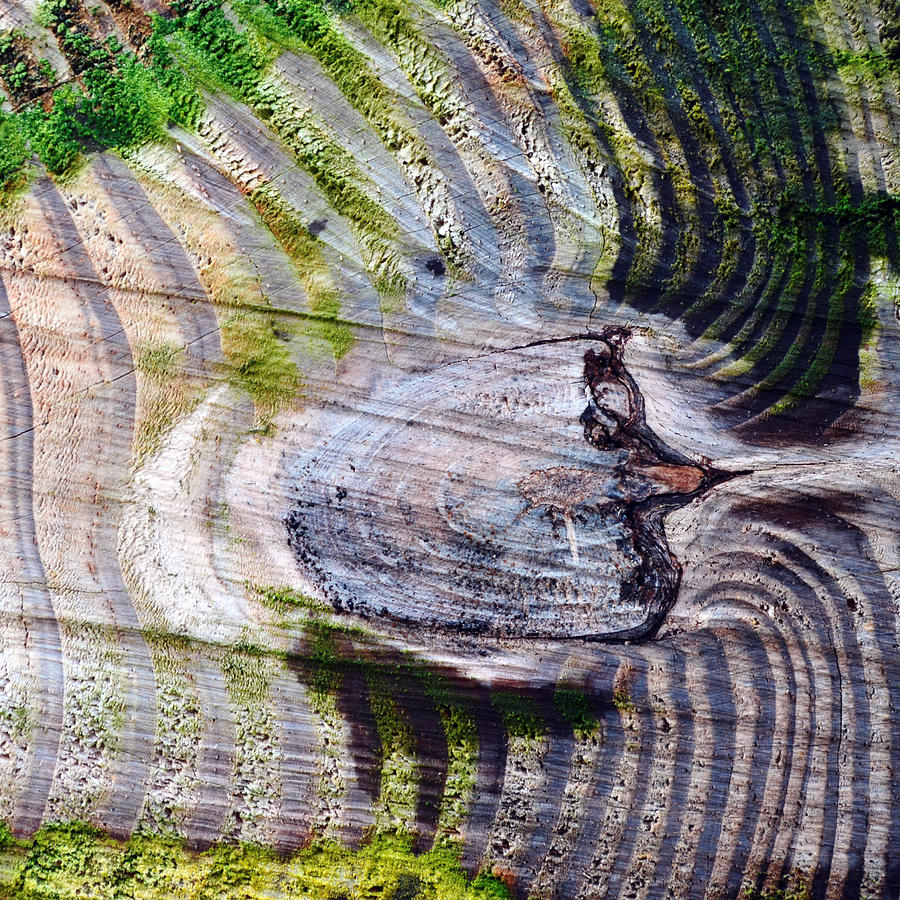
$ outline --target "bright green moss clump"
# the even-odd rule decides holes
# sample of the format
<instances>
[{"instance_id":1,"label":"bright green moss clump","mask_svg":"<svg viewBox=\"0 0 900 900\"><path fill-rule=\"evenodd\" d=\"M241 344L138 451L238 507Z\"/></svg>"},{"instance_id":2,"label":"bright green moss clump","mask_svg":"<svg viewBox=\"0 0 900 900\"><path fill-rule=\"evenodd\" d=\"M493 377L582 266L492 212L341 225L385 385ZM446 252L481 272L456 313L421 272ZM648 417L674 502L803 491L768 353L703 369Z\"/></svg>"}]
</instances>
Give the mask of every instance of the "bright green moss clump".
<instances>
[{"instance_id":1,"label":"bright green moss clump","mask_svg":"<svg viewBox=\"0 0 900 900\"><path fill-rule=\"evenodd\" d=\"M147 834L134 836L127 844L115 841L90 826L76 823L44 826L29 842L13 842L4 829L6 847L0 845L5 864L0 870L0 897L16 900L61 900L90 897L94 900L181 900L255 900L259 898L303 898L307 900L360 900L372 897L397 900L468 900L511 897L504 886L493 878L482 874L471 880L462 869L456 845L442 844L424 855L415 856L409 836L382 835L357 852L332 842L319 842L285 859L262 847L222 845L199 855L190 852L176 839Z\"/></svg>"},{"instance_id":2,"label":"bright green moss clump","mask_svg":"<svg viewBox=\"0 0 900 900\"><path fill-rule=\"evenodd\" d=\"M381 771L380 794L374 808L376 832L393 832L414 826L419 777L412 726L394 696L398 688L402 689L402 683L394 679L390 670L380 666L369 666L366 674L369 687L370 708L380 737L380 763Z\"/></svg>"},{"instance_id":3,"label":"bright green moss clump","mask_svg":"<svg viewBox=\"0 0 900 900\"><path fill-rule=\"evenodd\" d=\"M18 122L15 117L0 112L0 189L9 187L15 182L23 169L28 155L28 151Z\"/></svg>"},{"instance_id":4,"label":"bright green moss clump","mask_svg":"<svg viewBox=\"0 0 900 900\"><path fill-rule=\"evenodd\" d=\"M280 587L268 586L264 587L247 584L264 604L282 616L297 610L309 612L321 612L326 611L326 607L320 602L297 592L287 587Z\"/></svg>"},{"instance_id":5,"label":"bright green moss clump","mask_svg":"<svg viewBox=\"0 0 900 900\"><path fill-rule=\"evenodd\" d=\"M115 147L129 147L160 137L169 117L172 101L157 83L150 71L138 63L132 56L125 54L114 71L108 68L98 67L84 74L84 83L89 95L81 104L80 112L83 117L85 136L104 146Z\"/></svg>"},{"instance_id":6,"label":"bright green moss clump","mask_svg":"<svg viewBox=\"0 0 900 900\"><path fill-rule=\"evenodd\" d=\"M170 120L190 126L198 120L200 100L181 72L171 66L172 60L163 42L152 40L142 61L111 36L106 42L97 42L79 21L76 5L67 0L48 0L41 6L39 19L55 33L64 54L79 80L55 91L49 110L38 99L42 84L28 67L29 52L15 33L0 34L0 75L9 88L21 88L21 108L13 117L24 146L25 138L50 172L60 175L73 167L83 152L101 148L128 148L159 138ZM27 155L17 152L14 156L15 166L0 164L0 175L6 180L3 169L22 170ZM45 61L37 62L35 70L48 85L49 70Z\"/></svg>"}]
</instances>

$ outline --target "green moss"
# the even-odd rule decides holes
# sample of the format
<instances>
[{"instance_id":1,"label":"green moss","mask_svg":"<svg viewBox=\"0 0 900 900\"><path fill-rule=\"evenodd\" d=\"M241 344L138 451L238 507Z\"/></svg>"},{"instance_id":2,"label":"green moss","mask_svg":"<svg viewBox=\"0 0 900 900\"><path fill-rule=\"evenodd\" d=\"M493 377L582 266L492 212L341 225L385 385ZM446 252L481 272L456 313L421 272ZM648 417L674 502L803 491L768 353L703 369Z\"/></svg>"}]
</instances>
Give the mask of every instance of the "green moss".
<instances>
[{"instance_id":1,"label":"green moss","mask_svg":"<svg viewBox=\"0 0 900 900\"><path fill-rule=\"evenodd\" d=\"M693 303L683 316L686 320L713 304L719 303L724 299L724 293L736 269L743 243L748 237L743 227L741 210L731 195L719 192L714 199L719 218L715 227L721 235L722 243L722 250L718 267L713 282L700 298ZM766 262L766 243L757 244L758 251L754 260L754 270L757 275ZM747 279L747 286L753 282L754 272Z\"/></svg>"},{"instance_id":2,"label":"green moss","mask_svg":"<svg viewBox=\"0 0 900 900\"><path fill-rule=\"evenodd\" d=\"M213 88L225 89L244 100L252 100L261 75L267 70L274 56L273 50L256 39L254 33L238 31L223 10L220 0L176 0L171 7L176 16L170 20L156 19L156 30L161 40L172 36L169 46L175 58L187 68L189 75Z\"/></svg>"},{"instance_id":3,"label":"green moss","mask_svg":"<svg viewBox=\"0 0 900 900\"><path fill-rule=\"evenodd\" d=\"M0 708L0 720L14 740L28 740L31 732L31 725L28 707L22 704Z\"/></svg>"},{"instance_id":4,"label":"green moss","mask_svg":"<svg viewBox=\"0 0 900 900\"><path fill-rule=\"evenodd\" d=\"M739 348L747 344L768 311L773 300L777 298L776 307L769 323L761 337L741 357L718 373L719 377L728 378L738 377L748 372L775 348L794 310L805 281L809 258L805 234L797 231L792 237L787 254L792 261L787 283L777 292L778 279L771 279L766 289L754 306L752 315L731 342L734 348ZM818 254L816 271L818 280L824 278L826 266L822 255ZM819 228L819 238L824 235Z\"/></svg>"},{"instance_id":5,"label":"green moss","mask_svg":"<svg viewBox=\"0 0 900 900\"><path fill-rule=\"evenodd\" d=\"M760 890L748 885L744 886L741 893L742 900L809 900L811 894L809 886L805 879L797 875L787 877L788 885L784 887Z\"/></svg>"},{"instance_id":6,"label":"green moss","mask_svg":"<svg viewBox=\"0 0 900 900\"><path fill-rule=\"evenodd\" d=\"M344 672L344 663L338 653L336 631L327 624L319 620L312 620L306 624L307 634L311 640L311 647L303 662L307 669L311 696L324 698L334 697L343 682Z\"/></svg>"},{"instance_id":7,"label":"green moss","mask_svg":"<svg viewBox=\"0 0 900 900\"><path fill-rule=\"evenodd\" d=\"M797 253L786 262L779 241L794 239L799 221L834 222L842 229L866 228L872 255L895 258L896 197L870 197L854 206L840 154L833 154L830 173L808 166L809 148L836 135L839 124L832 100L820 86L834 70L861 78L870 86L885 79L897 56L898 37L890 16L882 24L885 52L828 53L805 20L809 2L744 4L737 0L675 0L667 6L651 0L599 0L596 21L577 18L556 0L542 0L541 6L559 36L566 60L548 77L576 156L590 169L608 163L622 172L622 189L632 209L637 245L627 280L628 289L645 288L658 270L662 231L648 164L637 150L635 137L612 111L627 91L637 104L635 115L654 133L667 180L675 192L676 259L665 289L670 293L684 285L696 267L701 237L695 228L696 190L684 174L675 125L678 118L694 133L715 183L718 220L712 227L723 248L714 283L687 313L695 316L719 302L737 261L743 226L725 181L723 133L751 201L758 249L753 278L771 261L779 274L787 264L789 290L782 294L750 286L730 302L705 336L718 337L763 296L732 345L735 362L719 375L745 375L777 346L799 295ZM127 147L156 139L170 120L193 128L203 107L194 83L225 90L247 103L278 135L354 232L373 281L387 304L403 298L407 278L397 224L375 198L351 156L331 138L328 127L297 107L271 76L271 64L284 46L313 55L391 151L411 165L431 166L428 153L366 56L343 33L341 20L354 15L394 56L432 115L454 137L461 102L442 55L431 45L416 16L395 0L238 0L228 8L242 16L238 26L219 0L177 0L169 18L158 17L139 60L113 40L96 42L76 0L46 0L40 11L81 81L57 90L47 108L32 101L52 83L50 64L34 57L23 34L0 34L0 78L22 111L0 120L0 185L17 186L33 149L52 173L73 171L84 152L99 147ZM266 225L293 260L310 301L311 321L291 329L327 343L336 359L348 351L353 339L315 237L273 191L263 190L251 198ZM227 326L235 340L234 379L252 394L264 421L295 395L298 377L264 316L249 323L237 316ZM777 377L798 381L792 402L811 394L832 363L848 293L837 279L824 340L801 378L784 367L797 362L803 341L787 355ZM597 278L609 278L619 257L616 235L607 232ZM532 15L514 0L505 0L501 8L527 25ZM776 304L767 333L751 347L749 336ZM872 327L865 294L859 314L865 342ZM824 203L829 177L837 200ZM814 121L809 100L819 92L818 112ZM768 30L768 20L785 24ZM881 0L892 11L896 0Z\"/></svg>"},{"instance_id":8,"label":"green moss","mask_svg":"<svg viewBox=\"0 0 900 900\"><path fill-rule=\"evenodd\" d=\"M814 396L821 380L828 371L834 359L844 318L848 295L853 286L854 274L854 264L849 255L844 258L837 280L838 285L828 298L828 310L826 319L825 332L812 361L807 369L782 400L773 405L768 412L772 415L778 415L796 407L801 401Z\"/></svg>"},{"instance_id":9,"label":"green moss","mask_svg":"<svg viewBox=\"0 0 900 900\"><path fill-rule=\"evenodd\" d=\"M230 315L221 326L222 347L230 363L229 375L235 385L245 390L253 398L262 428L268 427L272 418L296 398L302 384L301 376L284 343L276 335L272 319L259 313L241 310Z\"/></svg>"},{"instance_id":10,"label":"green moss","mask_svg":"<svg viewBox=\"0 0 900 900\"><path fill-rule=\"evenodd\" d=\"M683 317L686 321L698 318L714 304L720 311L717 317L708 325L703 337L709 340L719 340L749 307L761 303L769 303L774 295L780 274L790 260L788 250L784 242L772 243L768 226L765 222L758 222L754 228L754 236L757 250L752 271L740 292L732 296L723 296L718 304L718 286L724 282L717 276L717 282L685 311ZM738 251L736 247L733 255L736 262ZM728 247L728 237L724 247Z\"/></svg>"},{"instance_id":11,"label":"green moss","mask_svg":"<svg viewBox=\"0 0 900 900\"><path fill-rule=\"evenodd\" d=\"M438 707L447 744L448 765L437 832L452 836L460 833L465 818L468 813L477 778L478 732L476 719L470 710L460 705L447 704Z\"/></svg>"},{"instance_id":12,"label":"green moss","mask_svg":"<svg viewBox=\"0 0 900 900\"><path fill-rule=\"evenodd\" d=\"M451 84L444 62L431 45L417 32L407 9L391 0L355 0L351 2L324 4L315 0L245 0L237 5L244 18L270 40L292 51L311 54L323 67L353 107L366 118L387 148L402 160L403 165L424 174L436 168L427 146L408 117L402 113L392 92L371 68L367 59L344 35L332 20L332 10L353 11L374 34L392 50L421 98L438 121L446 125L452 105L443 86ZM465 251L450 231L433 231L435 240L453 270L462 274L467 264ZM421 184L420 191L436 187L440 182L432 177Z\"/></svg>"},{"instance_id":13,"label":"green moss","mask_svg":"<svg viewBox=\"0 0 900 900\"><path fill-rule=\"evenodd\" d=\"M470 707L457 693L448 679L433 671L423 669L418 673L424 684L426 693L433 702L440 716L447 744L448 762L443 796L437 829L437 835L451 838L458 837L467 814L475 787L477 774L478 728L474 713Z\"/></svg>"},{"instance_id":14,"label":"green moss","mask_svg":"<svg viewBox=\"0 0 900 900\"><path fill-rule=\"evenodd\" d=\"M636 707L628 692L623 688L619 688L614 691L613 698L613 704L616 709L623 712L629 712L634 711Z\"/></svg>"},{"instance_id":15,"label":"green moss","mask_svg":"<svg viewBox=\"0 0 900 900\"><path fill-rule=\"evenodd\" d=\"M17 842L10 829L7 823L0 821L0 850L6 850L16 846Z\"/></svg>"},{"instance_id":16,"label":"green moss","mask_svg":"<svg viewBox=\"0 0 900 900\"><path fill-rule=\"evenodd\" d=\"M24 848L21 866L10 892L10 897L16 900L60 900L74 896L115 897L115 872L121 850L97 829L86 824L72 823L44 826Z\"/></svg>"},{"instance_id":17,"label":"green moss","mask_svg":"<svg viewBox=\"0 0 900 900\"><path fill-rule=\"evenodd\" d=\"M861 346L865 346L872 342L880 327L878 304L878 289L875 283L871 280L867 283L859 301L859 318L861 329Z\"/></svg>"},{"instance_id":18,"label":"green moss","mask_svg":"<svg viewBox=\"0 0 900 900\"><path fill-rule=\"evenodd\" d=\"M23 171L29 154L20 125L16 117L0 113L0 190L7 190L19 179Z\"/></svg>"},{"instance_id":19,"label":"green moss","mask_svg":"<svg viewBox=\"0 0 900 900\"><path fill-rule=\"evenodd\" d=\"M14 30L0 32L0 79L14 105L20 105L40 95L47 90L53 79L52 69L46 61L38 61L30 49L26 35L22 31Z\"/></svg>"},{"instance_id":20,"label":"green moss","mask_svg":"<svg viewBox=\"0 0 900 900\"><path fill-rule=\"evenodd\" d=\"M40 19L53 30L79 80L54 91L48 108L36 100L55 79L47 60L35 60L20 34L8 31L0 35L0 78L22 106L22 110L4 119L4 149L0 154L0 184L4 184L24 168L28 155L26 145L36 153L50 172L59 176L72 170L83 152L96 149L133 147L161 137L169 120L188 126L196 124L201 106L198 96L184 75L175 67L163 41L155 34L142 61L126 50L113 38L98 44L77 20L77 5L67 0L51 0L42 5Z\"/></svg>"},{"instance_id":21,"label":"green moss","mask_svg":"<svg viewBox=\"0 0 900 900\"><path fill-rule=\"evenodd\" d=\"M223 658L221 666L226 685L235 704L241 707L251 707L256 708L268 699L268 655L260 648L245 644L240 644L227 652ZM241 725L245 724L242 719Z\"/></svg>"},{"instance_id":22,"label":"green moss","mask_svg":"<svg viewBox=\"0 0 900 900\"><path fill-rule=\"evenodd\" d=\"M347 323L338 321L340 310L340 297L332 282L319 239L311 233L297 215L269 186L256 189L248 196L272 234L293 262L308 297L313 318L302 327L303 333L327 342L330 346L335 359L341 359L353 344L353 335Z\"/></svg>"},{"instance_id":23,"label":"green moss","mask_svg":"<svg viewBox=\"0 0 900 900\"><path fill-rule=\"evenodd\" d=\"M81 136L104 147L120 148L138 145L161 137L173 103L165 90L160 86L150 71L128 54L122 54L114 71L99 66L84 73L83 82L88 96L78 105Z\"/></svg>"},{"instance_id":24,"label":"green moss","mask_svg":"<svg viewBox=\"0 0 900 900\"><path fill-rule=\"evenodd\" d=\"M311 54L320 62L354 107L360 110L381 132L397 117L391 106L390 93L368 66L364 56L334 26L328 12L322 3L306 0L265 0L265 3L244 1L239 8L268 38L286 46L294 45Z\"/></svg>"},{"instance_id":25,"label":"green moss","mask_svg":"<svg viewBox=\"0 0 900 900\"><path fill-rule=\"evenodd\" d=\"M140 833L132 837L124 847L117 871L117 895L138 900L153 900L175 882L186 855L183 842L174 837Z\"/></svg>"},{"instance_id":26,"label":"green moss","mask_svg":"<svg viewBox=\"0 0 900 900\"><path fill-rule=\"evenodd\" d=\"M164 86L170 99L169 114L173 122L187 129L195 129L204 109L204 105L196 88L182 70L177 66L175 58L166 42L164 29L158 24L164 20L156 18L154 22L154 29L147 43L147 58L152 72L159 83Z\"/></svg>"},{"instance_id":27,"label":"green moss","mask_svg":"<svg viewBox=\"0 0 900 900\"><path fill-rule=\"evenodd\" d=\"M270 608L282 615L298 609L316 612L326 612L328 608L318 601L298 593L287 587L262 587L254 585L248 585L262 600Z\"/></svg>"},{"instance_id":28,"label":"green moss","mask_svg":"<svg viewBox=\"0 0 900 900\"><path fill-rule=\"evenodd\" d=\"M571 725L577 737L586 737L595 733L599 727L599 720L584 692L575 688L558 687L554 695L554 701L560 713Z\"/></svg>"},{"instance_id":29,"label":"green moss","mask_svg":"<svg viewBox=\"0 0 900 900\"><path fill-rule=\"evenodd\" d=\"M211 898L235 898L266 894L280 873L276 854L269 849L257 846L241 844L242 845L220 845L208 853L209 864L203 886L203 896Z\"/></svg>"},{"instance_id":30,"label":"green moss","mask_svg":"<svg viewBox=\"0 0 900 900\"><path fill-rule=\"evenodd\" d=\"M18 115L20 126L31 147L51 173L62 174L72 169L78 161L82 150L79 130L76 123L76 116L81 102L78 95L72 88L67 86L56 91L53 96L52 110L48 112L36 106L26 108Z\"/></svg>"},{"instance_id":31,"label":"green moss","mask_svg":"<svg viewBox=\"0 0 900 900\"><path fill-rule=\"evenodd\" d=\"M23 131L46 166L53 174L62 174L71 168L83 151L98 148L128 148L160 138L167 123L172 120L185 124L196 123L199 100L184 77L172 65L164 44L157 38L149 41L144 60L140 61L111 37L104 43L96 42L79 21L77 5L69 0L49 0L41 7L41 18L54 32L74 71L80 75L80 83L68 85L54 94L50 111L35 102L21 113ZM37 65L36 69L46 77L46 66Z\"/></svg>"},{"instance_id":32,"label":"green moss","mask_svg":"<svg viewBox=\"0 0 900 900\"><path fill-rule=\"evenodd\" d=\"M546 725L532 700L524 695L507 692L496 692L491 695L492 702L500 715L507 733L510 738L516 737L530 739L536 739L546 732Z\"/></svg>"},{"instance_id":33,"label":"green moss","mask_svg":"<svg viewBox=\"0 0 900 900\"><path fill-rule=\"evenodd\" d=\"M330 138L326 128L307 111L298 110L287 92L266 76L278 48L259 31L259 22L240 32L222 10L218 0L182 0L172 6L177 15L158 27L172 54L191 77L216 90L222 90L250 105L258 116L279 135L300 166L308 172L336 212L347 219L358 242L377 291L390 301L402 295L407 285L396 240L400 230L392 216L363 189L364 180L351 154ZM289 242L300 237L299 230L283 218L287 208L272 208L272 194L261 199L261 215L272 218ZM334 319L326 321L318 335L330 343L338 355L349 349L349 335ZM283 24L275 23L283 31Z\"/></svg>"},{"instance_id":34,"label":"green moss","mask_svg":"<svg viewBox=\"0 0 900 900\"><path fill-rule=\"evenodd\" d=\"M368 702L380 739L379 761L381 772L380 794L375 804L374 833L404 833L413 827L418 793L419 763L417 758L415 737L405 712L419 697L422 686L440 716L447 742L448 765L437 828L438 839L457 839L469 809L476 780L478 739L476 720L471 710L445 678L411 661L384 660L363 633L338 627L320 619L310 619L305 625L309 643L297 661L307 685L312 708L331 726L335 716L335 702L345 677L350 670L363 676L368 686Z\"/></svg>"},{"instance_id":35,"label":"green moss","mask_svg":"<svg viewBox=\"0 0 900 900\"><path fill-rule=\"evenodd\" d=\"M136 366L138 370L153 379L165 383L169 381L179 373L181 366L182 348L175 344L159 343L157 344L148 344L141 348L136 360Z\"/></svg>"},{"instance_id":36,"label":"green moss","mask_svg":"<svg viewBox=\"0 0 900 900\"><path fill-rule=\"evenodd\" d=\"M861 76L868 80L880 81L890 75L896 63L883 50L868 48L864 51L851 51L845 49L835 53L834 61L840 74L846 79Z\"/></svg>"},{"instance_id":37,"label":"green moss","mask_svg":"<svg viewBox=\"0 0 900 900\"><path fill-rule=\"evenodd\" d=\"M391 668L372 663L366 665L370 707L380 737L380 764L381 772L380 793L374 807L376 832L395 832L407 830L413 826L418 792L418 770L411 727L396 699L402 689L401 683Z\"/></svg>"},{"instance_id":38,"label":"green moss","mask_svg":"<svg viewBox=\"0 0 900 900\"><path fill-rule=\"evenodd\" d=\"M759 254L773 254L773 270L766 287L754 302L753 312L730 343L741 355L717 373L718 378L743 377L773 351L791 319L798 315L796 307L799 296L805 297L800 326L790 348L759 383L750 389L754 394L783 384L791 385L784 398L768 409L766 415L780 415L813 396L833 363L854 288L855 242L863 234L868 241L871 255L889 256L888 240L893 234L899 202L895 196L869 194L860 202L852 200L847 190L838 191L834 203L809 202L794 185L787 188L769 205L769 217L764 219L766 204L759 204L754 211ZM872 306L876 288L870 282L861 292L858 311L862 349L870 342L877 327L877 308ZM827 306L825 330L805 371L795 371L814 332L818 302L824 299ZM752 298L752 292L744 291L706 332L706 337L714 337L723 332ZM828 231L838 233L839 253L823 253L822 248ZM811 240L816 262L813 284L805 288L810 251L807 242ZM773 301L776 305L762 336L751 345L749 340L769 313ZM788 265L786 282L781 285L780 276Z\"/></svg>"},{"instance_id":39,"label":"green moss","mask_svg":"<svg viewBox=\"0 0 900 900\"><path fill-rule=\"evenodd\" d=\"M692 306L693 316L714 303L733 272L742 231L735 224L730 179L725 179L725 154L737 166L739 175L760 212L771 201L770 186L779 191L781 177L794 187L801 184L801 170L792 122L797 120L808 142L816 126L834 130L838 124L830 120L831 105L822 100L819 123L811 122L798 67L807 65L818 77L834 68L805 32L800 13L808 4L800 4L786 15L795 16L801 40L792 43L781 28L769 35L760 30L754 7L735 0L678 0L667 7L652 0L638 0L626 10L617 2L604 2L598 5L599 21L591 34L566 32L564 45L577 85L587 94L603 90L621 97L623 90L630 90L643 108L643 117L656 137L677 197L676 222L669 225L679 231L674 269L666 289L678 289L696 262L698 250L693 188L679 173L684 169L673 127L679 120L697 136L700 151L716 184L716 203L721 219L714 226L722 236L723 251L713 287ZM614 137L618 165L628 177L624 185L634 213L638 244L627 285L632 291L643 287L656 268L657 230L628 184L635 181L620 150L630 135ZM763 4L763 17L779 18L774 5ZM697 90L702 83L713 97L712 106ZM671 23L677 21L680 37L676 41ZM787 92L780 90L782 73L788 84ZM840 172L839 184L847 180Z\"/></svg>"},{"instance_id":40,"label":"green moss","mask_svg":"<svg viewBox=\"0 0 900 900\"><path fill-rule=\"evenodd\" d=\"M7 844L4 852L11 855L9 874L0 891L11 900L70 900L87 897L97 900L259 900L276 896L304 897L308 900L383 898L387 900L409 900L419 896L443 900L510 900L511 896L498 880L482 874L473 881L464 874L456 846L440 844L427 853L415 856L411 835L381 835L356 852L331 841L321 841L284 859L267 849L251 845L220 845L200 854L190 853L178 839L144 833L135 835L127 843L115 842L90 826L77 823L45 826L30 841Z\"/></svg>"}]
</instances>

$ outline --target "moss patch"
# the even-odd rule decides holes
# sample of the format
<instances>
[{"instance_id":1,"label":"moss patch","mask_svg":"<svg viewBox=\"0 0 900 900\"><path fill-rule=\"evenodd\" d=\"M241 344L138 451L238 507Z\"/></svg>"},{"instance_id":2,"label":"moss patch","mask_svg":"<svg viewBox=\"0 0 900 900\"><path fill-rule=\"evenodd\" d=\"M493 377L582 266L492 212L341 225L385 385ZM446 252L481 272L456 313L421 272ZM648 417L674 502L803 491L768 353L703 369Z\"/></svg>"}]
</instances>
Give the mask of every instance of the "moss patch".
<instances>
[{"instance_id":1,"label":"moss patch","mask_svg":"<svg viewBox=\"0 0 900 900\"><path fill-rule=\"evenodd\" d=\"M0 79L22 106L15 116L17 134L31 146L51 173L61 174L73 169L83 152L99 148L128 148L159 138L170 120L190 126L196 122L200 101L183 75L169 65L162 43L152 43L141 61L113 37L99 42L80 14L83 10L75 0L47 0L42 5L39 18L55 34L61 48L78 79L48 95L54 76L46 60L36 60L20 33L9 32L0 33ZM18 151L21 142L17 140L15 152L7 152L0 170L22 169L27 159ZM157 50L164 54L158 58L154 55Z\"/></svg>"},{"instance_id":2,"label":"moss patch","mask_svg":"<svg viewBox=\"0 0 900 900\"><path fill-rule=\"evenodd\" d=\"M808 885L803 877L799 875L789 875L786 880L788 885L778 888L765 889L761 890L750 886L744 886L741 895L744 900L809 900L811 893Z\"/></svg>"},{"instance_id":3,"label":"moss patch","mask_svg":"<svg viewBox=\"0 0 900 900\"><path fill-rule=\"evenodd\" d=\"M400 684L388 667L369 664L367 674L371 710L380 738L380 763L381 771L380 794L374 806L376 832L397 833L414 828L419 776L411 727L395 698L399 692Z\"/></svg>"},{"instance_id":4,"label":"moss patch","mask_svg":"<svg viewBox=\"0 0 900 900\"><path fill-rule=\"evenodd\" d=\"M414 856L412 836L382 835L357 852L330 841L318 842L285 859L267 849L251 845L221 845L201 854L190 853L177 839L139 833L126 843L116 842L88 824L45 825L30 841L12 841L7 828L0 833L8 866L4 866L0 894L12 900L64 900L87 897L97 900L174 900L178 898L197 900L249 900L278 897L302 897L308 900L358 899L380 897L398 900L475 900L480 897L507 900L512 896L498 880L483 874L471 881L462 869L457 848L445 843L422 855Z\"/></svg>"},{"instance_id":5,"label":"moss patch","mask_svg":"<svg viewBox=\"0 0 900 900\"><path fill-rule=\"evenodd\" d=\"M295 611L302 610L314 612L324 612L328 610L322 603L304 595L298 593L287 587L263 587L255 585L247 585L261 599L264 604L279 614L283 616Z\"/></svg>"},{"instance_id":6,"label":"moss patch","mask_svg":"<svg viewBox=\"0 0 900 900\"><path fill-rule=\"evenodd\" d=\"M265 186L254 191L248 196L264 223L294 264L309 301L312 319L303 325L302 332L328 343L336 360L347 354L353 342L353 335L348 325L338 320L340 309L340 298L331 278L320 241L299 218L292 208L287 204L269 187Z\"/></svg>"},{"instance_id":7,"label":"moss patch","mask_svg":"<svg viewBox=\"0 0 900 900\"><path fill-rule=\"evenodd\" d=\"M261 427L268 428L273 417L296 397L302 384L301 375L286 346L276 335L273 321L261 313L240 310L234 313L223 322L221 330L222 347L230 363L229 376L235 385L247 391L254 401Z\"/></svg>"},{"instance_id":8,"label":"moss patch","mask_svg":"<svg viewBox=\"0 0 900 900\"><path fill-rule=\"evenodd\" d=\"M437 829L438 836L458 837L469 809L477 777L478 731L474 712L456 693L447 679L437 673L426 670L422 672L426 693L434 702L440 716L447 744L448 758L447 771Z\"/></svg>"},{"instance_id":9,"label":"moss patch","mask_svg":"<svg viewBox=\"0 0 900 900\"><path fill-rule=\"evenodd\" d=\"M546 733L547 728L535 705L531 699L523 695L505 692L493 693L491 698L503 721L507 733L510 738L524 738L534 740Z\"/></svg>"},{"instance_id":10,"label":"moss patch","mask_svg":"<svg viewBox=\"0 0 900 900\"><path fill-rule=\"evenodd\" d=\"M157 30L178 62L189 76L213 90L221 90L250 105L261 120L277 133L298 164L309 173L334 209L347 219L359 244L376 289L389 300L402 296L406 286L406 277L395 242L400 230L391 215L371 196L353 157L330 137L327 128L307 110L300 110L289 93L268 71L278 51L271 40L259 31L259 22L254 22L245 30L239 30L225 14L218 0L181 0L172 6L177 15L171 20L157 20Z\"/></svg>"},{"instance_id":11,"label":"moss patch","mask_svg":"<svg viewBox=\"0 0 900 900\"><path fill-rule=\"evenodd\" d=\"M560 713L571 725L576 735L580 737L586 737L596 732L599 726L599 720L584 692L575 688L559 687L554 693L554 701Z\"/></svg>"}]
</instances>

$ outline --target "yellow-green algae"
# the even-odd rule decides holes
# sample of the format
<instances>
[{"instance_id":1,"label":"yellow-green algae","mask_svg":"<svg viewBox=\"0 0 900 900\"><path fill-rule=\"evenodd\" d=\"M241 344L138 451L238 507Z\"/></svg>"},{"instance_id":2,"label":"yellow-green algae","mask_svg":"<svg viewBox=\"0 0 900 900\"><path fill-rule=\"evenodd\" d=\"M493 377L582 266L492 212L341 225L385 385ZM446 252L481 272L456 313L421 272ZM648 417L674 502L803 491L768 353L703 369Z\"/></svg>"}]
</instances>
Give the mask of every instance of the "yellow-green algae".
<instances>
[{"instance_id":1,"label":"yellow-green algae","mask_svg":"<svg viewBox=\"0 0 900 900\"><path fill-rule=\"evenodd\" d=\"M85 823L47 824L28 841L16 841L5 826L0 826L0 898L10 900L65 900L88 897L98 900L180 900L271 900L275 898L302 898L310 900L362 900L375 897L385 900L474 900L478 898L510 899L509 891L496 879L482 873L471 879L461 867L458 845L447 841L418 856L413 853L413 837L403 834L381 834L357 852L332 841L319 841L287 857L263 847L247 845L221 845L201 853L190 852L178 839L139 833L126 842L117 841Z\"/></svg>"}]
</instances>

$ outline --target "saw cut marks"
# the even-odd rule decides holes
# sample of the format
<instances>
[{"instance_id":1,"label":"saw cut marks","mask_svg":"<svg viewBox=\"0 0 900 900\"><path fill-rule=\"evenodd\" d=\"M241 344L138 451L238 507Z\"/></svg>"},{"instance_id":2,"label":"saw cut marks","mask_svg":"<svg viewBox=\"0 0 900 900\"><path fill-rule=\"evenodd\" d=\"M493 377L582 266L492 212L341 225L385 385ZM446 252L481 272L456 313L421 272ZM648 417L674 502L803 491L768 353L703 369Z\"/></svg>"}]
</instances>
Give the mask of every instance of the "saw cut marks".
<instances>
[{"instance_id":1,"label":"saw cut marks","mask_svg":"<svg viewBox=\"0 0 900 900\"><path fill-rule=\"evenodd\" d=\"M900 276L900 61L894 0L53 0L0 3L0 818L24 838L51 821L81 820L118 836L207 847L252 842L289 854L313 844L366 850L395 838L418 859L434 847L500 895L545 900L816 900L895 899L900 891L900 481ZM61 870L4 845L0 893ZM325 882L289 890L325 900L357 889ZM296 863L270 857L265 871L284 888ZM208 861L246 852L225 847L193 860L192 889Z\"/></svg>"}]
</instances>

